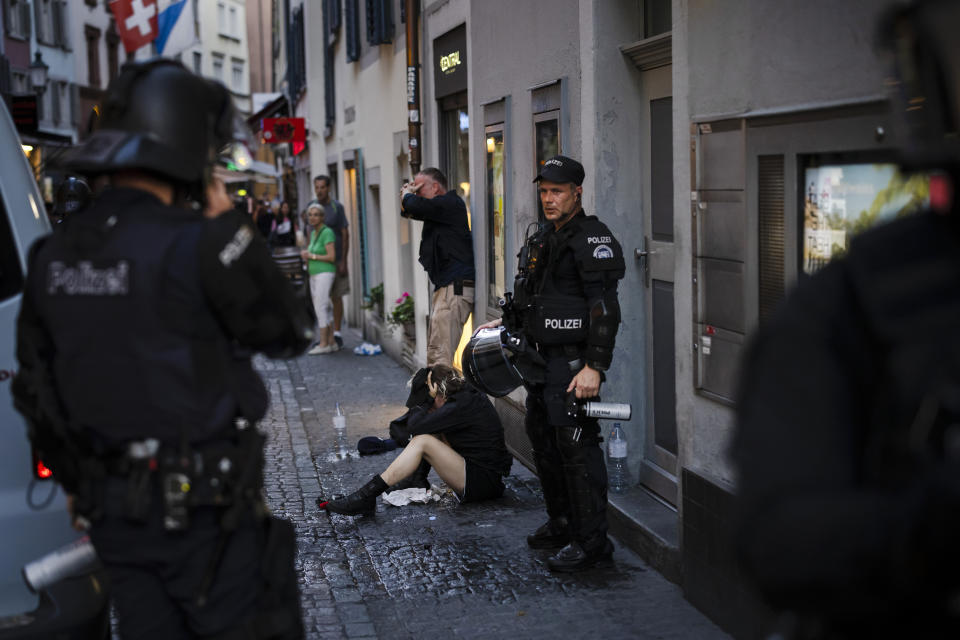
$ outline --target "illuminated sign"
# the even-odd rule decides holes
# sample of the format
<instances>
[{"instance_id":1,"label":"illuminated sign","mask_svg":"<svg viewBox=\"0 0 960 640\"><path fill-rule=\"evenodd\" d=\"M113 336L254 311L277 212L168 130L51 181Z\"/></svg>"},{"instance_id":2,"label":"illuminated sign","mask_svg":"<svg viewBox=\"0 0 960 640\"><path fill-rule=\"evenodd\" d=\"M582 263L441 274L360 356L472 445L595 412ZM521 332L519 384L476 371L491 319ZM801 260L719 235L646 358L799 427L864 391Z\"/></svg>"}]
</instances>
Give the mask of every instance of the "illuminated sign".
<instances>
[{"instance_id":1,"label":"illuminated sign","mask_svg":"<svg viewBox=\"0 0 960 640\"><path fill-rule=\"evenodd\" d=\"M460 51L454 51L440 58L440 65L441 71L448 74L456 71L456 67L461 64Z\"/></svg>"}]
</instances>

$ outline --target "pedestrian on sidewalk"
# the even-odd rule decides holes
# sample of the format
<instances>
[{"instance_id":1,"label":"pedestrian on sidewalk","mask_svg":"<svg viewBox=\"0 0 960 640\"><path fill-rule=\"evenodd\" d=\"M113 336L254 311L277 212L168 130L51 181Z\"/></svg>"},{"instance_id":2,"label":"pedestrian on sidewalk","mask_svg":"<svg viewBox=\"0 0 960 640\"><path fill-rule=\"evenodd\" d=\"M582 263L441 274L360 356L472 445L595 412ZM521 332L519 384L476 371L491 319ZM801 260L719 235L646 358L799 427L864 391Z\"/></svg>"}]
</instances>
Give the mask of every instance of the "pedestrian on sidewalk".
<instances>
[{"instance_id":1,"label":"pedestrian on sidewalk","mask_svg":"<svg viewBox=\"0 0 960 640\"><path fill-rule=\"evenodd\" d=\"M335 238L335 277L329 293L333 307L333 336L338 348L343 347L343 341L341 333L343 314L343 296L350 293L348 266L349 242L349 223L343 205L332 197L330 176L325 175L319 175L314 178L314 186L316 198L307 205L318 204L324 208L326 226L333 230Z\"/></svg>"},{"instance_id":2,"label":"pedestrian on sidewalk","mask_svg":"<svg viewBox=\"0 0 960 640\"><path fill-rule=\"evenodd\" d=\"M32 248L17 327L19 370L12 386L17 408L27 417L32 444L65 489L75 526L89 527L91 541L108 574L121 637L125 640L262 637L293 640L304 637L295 567L296 539L291 523L270 517L262 498L264 437L254 425L267 413L268 392L250 361L254 351L283 359L301 354L313 336L308 316L247 215L233 211L223 183L212 178L211 160L237 141L237 116L229 91L220 84L193 74L178 62L158 58L143 63L127 62L104 96L99 128L81 145L64 153L63 165L104 185L81 216L72 216Z\"/></svg>"},{"instance_id":3,"label":"pedestrian on sidewalk","mask_svg":"<svg viewBox=\"0 0 960 640\"><path fill-rule=\"evenodd\" d=\"M424 222L419 251L419 260L434 285L427 346L427 367L439 364L451 366L466 322L473 308L475 279L474 253L466 206L462 198L454 191L449 191L445 175L437 168L425 168L414 177L414 182L405 184L400 191L402 216Z\"/></svg>"},{"instance_id":4,"label":"pedestrian on sidewalk","mask_svg":"<svg viewBox=\"0 0 960 640\"><path fill-rule=\"evenodd\" d=\"M325 213L323 207L317 204L311 204L307 210L307 218L312 230L307 248L302 251L301 255L308 265L310 289L318 324L318 343L308 352L310 355L325 354L337 351L339 347L333 337L333 315L332 304L329 293L335 277L335 238L332 230L324 224Z\"/></svg>"},{"instance_id":5,"label":"pedestrian on sidewalk","mask_svg":"<svg viewBox=\"0 0 960 640\"><path fill-rule=\"evenodd\" d=\"M461 504L498 498L504 491L502 478L510 473L512 457L505 447L503 428L495 409L487 396L467 383L456 370L444 365L435 365L427 374L425 382L428 393L427 400L411 409L406 420L405 430L412 436L409 442L384 472L375 476L365 485L346 497L329 501L318 499L318 506L332 512L347 515L373 514L376 506L376 497L416 472L423 461L432 466L440 477L454 492Z\"/></svg>"}]
</instances>

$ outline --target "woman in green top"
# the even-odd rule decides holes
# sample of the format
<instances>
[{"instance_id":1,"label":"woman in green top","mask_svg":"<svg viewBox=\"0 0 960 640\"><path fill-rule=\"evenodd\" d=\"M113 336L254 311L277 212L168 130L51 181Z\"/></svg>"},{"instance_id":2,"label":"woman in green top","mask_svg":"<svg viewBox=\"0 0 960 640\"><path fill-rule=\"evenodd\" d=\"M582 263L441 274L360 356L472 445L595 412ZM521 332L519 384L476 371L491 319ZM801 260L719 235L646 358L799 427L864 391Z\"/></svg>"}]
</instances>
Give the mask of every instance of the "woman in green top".
<instances>
[{"instance_id":1,"label":"woman in green top","mask_svg":"<svg viewBox=\"0 0 960 640\"><path fill-rule=\"evenodd\" d=\"M308 266L311 296L317 316L319 341L308 353L313 355L333 352L338 349L333 337L332 325L333 321L333 309L329 294L336 274L335 257L335 238L333 230L323 224L325 212L321 206L314 204L309 207L307 213L308 220L312 229L308 247L300 253Z\"/></svg>"}]
</instances>

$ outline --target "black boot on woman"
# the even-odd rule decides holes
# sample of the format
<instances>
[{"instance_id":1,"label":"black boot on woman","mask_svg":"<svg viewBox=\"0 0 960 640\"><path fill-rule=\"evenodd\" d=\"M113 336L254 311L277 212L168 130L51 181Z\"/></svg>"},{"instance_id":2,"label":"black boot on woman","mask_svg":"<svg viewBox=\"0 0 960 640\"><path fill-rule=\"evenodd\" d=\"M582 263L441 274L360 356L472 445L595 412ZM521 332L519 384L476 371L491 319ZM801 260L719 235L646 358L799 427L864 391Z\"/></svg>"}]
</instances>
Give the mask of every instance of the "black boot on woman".
<instances>
[{"instance_id":1,"label":"black boot on woman","mask_svg":"<svg viewBox=\"0 0 960 640\"><path fill-rule=\"evenodd\" d=\"M385 493L412 488L420 488L429 489L431 485L428 480L428 476L431 469L431 464L424 459L415 471L411 475L388 488Z\"/></svg>"},{"instance_id":2,"label":"black boot on woman","mask_svg":"<svg viewBox=\"0 0 960 640\"><path fill-rule=\"evenodd\" d=\"M317 499L317 506L332 512L345 515L371 515L375 512L376 504L376 498L386 490L387 485L378 473L369 482L356 491L344 497L329 501L325 501L321 498Z\"/></svg>"}]
</instances>

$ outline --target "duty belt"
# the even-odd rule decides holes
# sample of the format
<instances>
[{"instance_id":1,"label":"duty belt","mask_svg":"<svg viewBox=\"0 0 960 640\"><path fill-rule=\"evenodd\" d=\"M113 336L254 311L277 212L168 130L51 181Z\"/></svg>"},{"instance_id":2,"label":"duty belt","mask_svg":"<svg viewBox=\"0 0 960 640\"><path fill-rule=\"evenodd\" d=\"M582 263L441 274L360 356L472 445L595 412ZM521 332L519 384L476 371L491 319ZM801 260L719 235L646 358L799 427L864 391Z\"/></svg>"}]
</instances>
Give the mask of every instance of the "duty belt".
<instances>
[{"instance_id":1,"label":"duty belt","mask_svg":"<svg viewBox=\"0 0 960 640\"><path fill-rule=\"evenodd\" d=\"M475 280L459 279L445 285L435 287L435 290L439 290L451 285L454 287L454 294L462 296L464 288L475 288Z\"/></svg>"}]
</instances>

